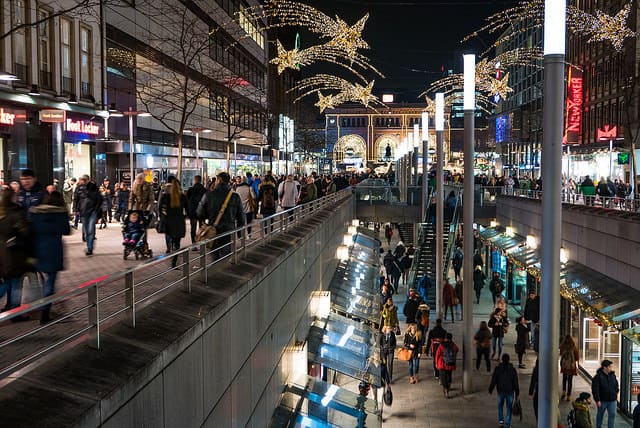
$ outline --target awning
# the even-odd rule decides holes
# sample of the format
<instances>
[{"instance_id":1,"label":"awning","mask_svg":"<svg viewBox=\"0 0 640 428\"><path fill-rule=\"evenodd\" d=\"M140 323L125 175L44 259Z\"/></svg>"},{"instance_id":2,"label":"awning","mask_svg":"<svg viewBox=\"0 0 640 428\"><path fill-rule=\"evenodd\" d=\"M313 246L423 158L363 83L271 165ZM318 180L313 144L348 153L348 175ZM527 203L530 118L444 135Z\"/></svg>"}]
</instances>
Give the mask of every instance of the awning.
<instances>
[{"instance_id":1,"label":"awning","mask_svg":"<svg viewBox=\"0 0 640 428\"><path fill-rule=\"evenodd\" d=\"M629 339L630 340L637 345L640 346L640 325L638 325L631 328L622 331L622 335ZM638 379L638 383L640 383L640 379ZM640 373L637 374L640 375Z\"/></svg>"},{"instance_id":2,"label":"awning","mask_svg":"<svg viewBox=\"0 0 640 428\"><path fill-rule=\"evenodd\" d=\"M561 270L561 290L564 297L579 305L583 310L593 315L608 325L616 325L623 321L640 316L640 291L621 283L598 272L588 267L572 261L568 261Z\"/></svg>"},{"instance_id":3,"label":"awning","mask_svg":"<svg viewBox=\"0 0 640 428\"><path fill-rule=\"evenodd\" d=\"M379 355L379 347L377 341L377 333L366 325L335 314L330 314L328 318L323 320L316 320L311 327L307 340L311 360L350 377L367 382L377 387L381 387Z\"/></svg>"},{"instance_id":4,"label":"awning","mask_svg":"<svg viewBox=\"0 0 640 428\"><path fill-rule=\"evenodd\" d=\"M488 240L493 245L499 248L504 251L508 251L512 249L525 243L525 239L519 235L509 236L505 234L501 234L493 237Z\"/></svg>"},{"instance_id":5,"label":"awning","mask_svg":"<svg viewBox=\"0 0 640 428\"><path fill-rule=\"evenodd\" d=\"M522 267L527 269L539 265L540 260L540 256L539 251L535 248L530 247L526 245L525 245L512 249L509 253L509 257L513 259Z\"/></svg>"},{"instance_id":6,"label":"awning","mask_svg":"<svg viewBox=\"0 0 640 428\"><path fill-rule=\"evenodd\" d=\"M279 427L360 427L381 428L382 424L376 402L363 396L339 387L307 376L303 376L286 384L280 403L273 415L270 426Z\"/></svg>"},{"instance_id":7,"label":"awning","mask_svg":"<svg viewBox=\"0 0 640 428\"><path fill-rule=\"evenodd\" d=\"M480 238L484 240L488 240L504 232L494 227L484 227L480 226L479 230L479 234Z\"/></svg>"}]
</instances>

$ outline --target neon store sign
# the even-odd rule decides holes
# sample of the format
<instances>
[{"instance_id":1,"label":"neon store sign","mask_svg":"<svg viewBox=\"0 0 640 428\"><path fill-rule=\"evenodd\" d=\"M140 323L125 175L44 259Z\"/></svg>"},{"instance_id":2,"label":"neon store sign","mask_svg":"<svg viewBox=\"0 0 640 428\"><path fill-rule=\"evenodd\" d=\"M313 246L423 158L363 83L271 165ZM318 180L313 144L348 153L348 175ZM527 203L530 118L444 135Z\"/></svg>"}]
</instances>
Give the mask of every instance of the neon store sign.
<instances>
[{"instance_id":1,"label":"neon store sign","mask_svg":"<svg viewBox=\"0 0 640 428\"><path fill-rule=\"evenodd\" d=\"M14 114L4 110L4 108L0 108L0 124L7 125L14 125L15 121L16 115Z\"/></svg>"},{"instance_id":2,"label":"neon store sign","mask_svg":"<svg viewBox=\"0 0 640 428\"><path fill-rule=\"evenodd\" d=\"M100 127L92 122L80 121L75 121L72 119L66 119L66 128L67 132L80 133L91 135L99 135L100 131Z\"/></svg>"},{"instance_id":3,"label":"neon store sign","mask_svg":"<svg viewBox=\"0 0 640 428\"><path fill-rule=\"evenodd\" d=\"M566 117L565 134L563 143L568 144L575 144L580 142L581 127L582 123L583 91L583 79L581 70L569 67L568 91L566 101Z\"/></svg>"}]
</instances>

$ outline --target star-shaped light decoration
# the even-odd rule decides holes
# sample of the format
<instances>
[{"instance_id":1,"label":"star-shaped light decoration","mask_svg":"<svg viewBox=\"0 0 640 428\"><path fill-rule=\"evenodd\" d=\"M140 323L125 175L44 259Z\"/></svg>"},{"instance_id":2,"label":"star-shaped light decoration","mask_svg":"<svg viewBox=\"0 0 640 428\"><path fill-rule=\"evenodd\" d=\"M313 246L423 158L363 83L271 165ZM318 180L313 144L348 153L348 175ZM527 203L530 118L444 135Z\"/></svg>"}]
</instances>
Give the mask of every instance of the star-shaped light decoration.
<instances>
[{"instance_id":1,"label":"star-shaped light decoration","mask_svg":"<svg viewBox=\"0 0 640 428\"><path fill-rule=\"evenodd\" d=\"M314 105L319 108L320 113L324 112L325 109L329 108L333 108L342 103L342 100L337 96L332 94L325 96L318 90L318 95L319 99Z\"/></svg>"},{"instance_id":2,"label":"star-shaped light decoration","mask_svg":"<svg viewBox=\"0 0 640 428\"><path fill-rule=\"evenodd\" d=\"M353 57L357 51L357 49L368 49L369 45L362 38L362 32L366 22L368 19L369 15L368 13L351 27L347 23L337 16L334 27L327 32L333 37L326 45L339 48L345 52L349 58Z\"/></svg>"},{"instance_id":3,"label":"star-shaped light decoration","mask_svg":"<svg viewBox=\"0 0 640 428\"><path fill-rule=\"evenodd\" d=\"M631 3L627 3L615 16L611 16L599 10L595 10L595 21L592 30L591 38L588 41L589 43L603 41L609 41L617 52L621 52L623 49L624 41L628 38L636 37L636 33L627 27L626 23L631 9Z\"/></svg>"},{"instance_id":4,"label":"star-shaped light decoration","mask_svg":"<svg viewBox=\"0 0 640 428\"><path fill-rule=\"evenodd\" d=\"M299 50L296 48L290 51L287 51L279 40L276 41L277 47L277 57L273 59L269 62L277 65L278 74L281 74L285 69L290 68L296 68L299 63Z\"/></svg>"},{"instance_id":5,"label":"star-shaped light decoration","mask_svg":"<svg viewBox=\"0 0 640 428\"><path fill-rule=\"evenodd\" d=\"M378 99L372 92L375 81L373 80L365 86L358 84L349 84L349 87L345 88L344 92L346 100L359 102L367 108L370 104L370 103Z\"/></svg>"},{"instance_id":6,"label":"star-shaped light decoration","mask_svg":"<svg viewBox=\"0 0 640 428\"><path fill-rule=\"evenodd\" d=\"M486 92L491 95L498 95L502 100L506 99L508 94L513 92L512 88L508 86L509 73L505 73L502 79L491 78L487 83L488 84L488 88Z\"/></svg>"},{"instance_id":7,"label":"star-shaped light decoration","mask_svg":"<svg viewBox=\"0 0 640 428\"><path fill-rule=\"evenodd\" d=\"M427 106L426 107L423 111L424 111L430 114L435 114L436 107L435 102L433 99L427 96L425 96Z\"/></svg>"}]
</instances>

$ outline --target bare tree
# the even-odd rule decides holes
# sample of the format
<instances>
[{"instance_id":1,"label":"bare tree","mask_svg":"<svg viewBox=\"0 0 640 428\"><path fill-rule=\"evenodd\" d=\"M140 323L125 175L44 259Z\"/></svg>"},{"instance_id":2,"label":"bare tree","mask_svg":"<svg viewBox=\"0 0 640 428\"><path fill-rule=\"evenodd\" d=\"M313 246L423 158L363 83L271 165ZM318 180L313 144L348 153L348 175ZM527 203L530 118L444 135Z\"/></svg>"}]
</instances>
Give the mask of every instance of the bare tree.
<instances>
[{"instance_id":1,"label":"bare tree","mask_svg":"<svg viewBox=\"0 0 640 428\"><path fill-rule=\"evenodd\" d=\"M178 149L178 178L182 175L182 161L183 135L191 117L199 105L206 105L208 97L210 66L206 61L205 56L208 50L210 33L200 18L195 15L181 2L164 0L160 2L151 2L157 13L153 17L157 22L160 34L151 35L149 44L158 50L149 54L153 58L138 64L137 79L137 94L141 104L154 118L175 135Z\"/></svg>"},{"instance_id":2,"label":"bare tree","mask_svg":"<svg viewBox=\"0 0 640 428\"><path fill-rule=\"evenodd\" d=\"M313 109L306 105L303 105L302 109L296 129L296 133L294 143L294 151L299 154L304 158L309 158L316 159L321 156L321 151L325 148L324 125L322 122L322 118L317 116L317 110Z\"/></svg>"}]
</instances>

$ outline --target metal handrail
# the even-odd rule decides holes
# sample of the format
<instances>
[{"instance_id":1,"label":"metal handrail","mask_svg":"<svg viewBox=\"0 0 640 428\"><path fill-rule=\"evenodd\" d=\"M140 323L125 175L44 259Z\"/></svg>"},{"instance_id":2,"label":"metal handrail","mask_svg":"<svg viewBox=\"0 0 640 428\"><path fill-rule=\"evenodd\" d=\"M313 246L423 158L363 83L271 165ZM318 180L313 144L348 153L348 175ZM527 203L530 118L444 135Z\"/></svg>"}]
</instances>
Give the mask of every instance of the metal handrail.
<instances>
[{"instance_id":1,"label":"metal handrail","mask_svg":"<svg viewBox=\"0 0 640 428\"><path fill-rule=\"evenodd\" d=\"M125 313L131 326L135 327L138 310L152 302L156 296L165 294L180 284L190 293L193 279L208 283L208 268L227 260L235 265L245 257L249 248L269 244L274 236L300 224L302 220L321 209L340 203L352 195L352 190L348 188L296 207L282 211L253 223L218 235L212 239L187 246L173 253L159 256L133 267L92 279L72 288L60 291L50 296L36 300L0 314L0 324L16 317L27 314L48 305L70 302L70 311L48 323L16 334L0 342L0 353L6 354L9 346L25 339L33 338L39 333L48 333L59 326L62 321L69 321L79 316L83 318L75 330L67 333L62 337L54 331L46 338L56 338L54 343L45 343L36 350L25 355L17 355L0 369L0 378L4 378L14 371L31 363L88 333L88 345L99 350L101 332ZM151 277L156 285L162 277L164 286L157 290L147 290L151 285ZM177 266L166 268L166 262L177 256ZM257 239L248 238L249 227L257 235ZM86 302L74 306L74 302L86 295ZM110 286L116 286L115 291L106 289ZM105 307L111 303L115 308ZM228 239L229 243L218 244ZM198 252L192 256L194 248ZM150 277L144 277L150 272Z\"/></svg>"},{"instance_id":2,"label":"metal handrail","mask_svg":"<svg viewBox=\"0 0 640 428\"><path fill-rule=\"evenodd\" d=\"M615 196L607 197L596 195L586 195L580 192L575 192L564 190L561 195L563 203L571 205L589 206L621 211L636 212L640 212L640 198L634 198L630 195L624 198ZM514 196L538 200L542 199L542 191L522 189L509 189L503 188L502 194L509 196Z\"/></svg>"},{"instance_id":3,"label":"metal handrail","mask_svg":"<svg viewBox=\"0 0 640 428\"><path fill-rule=\"evenodd\" d=\"M462 206L461 201L461 190L457 196L456 200L456 204L454 208L454 212L449 226L449 234L447 244L447 248L444 256L444 260L443 273L445 281L448 279L449 268L451 260L451 255L455 247L455 243L459 226L460 208Z\"/></svg>"}]
</instances>

